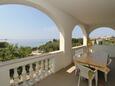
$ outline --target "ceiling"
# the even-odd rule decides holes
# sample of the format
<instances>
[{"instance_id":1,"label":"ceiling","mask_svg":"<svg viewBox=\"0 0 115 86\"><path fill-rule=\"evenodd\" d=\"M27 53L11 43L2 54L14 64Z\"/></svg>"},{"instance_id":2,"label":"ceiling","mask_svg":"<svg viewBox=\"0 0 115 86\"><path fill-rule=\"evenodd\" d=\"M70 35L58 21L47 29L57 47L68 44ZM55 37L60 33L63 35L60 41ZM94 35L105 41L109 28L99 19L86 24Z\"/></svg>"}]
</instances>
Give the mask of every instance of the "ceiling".
<instances>
[{"instance_id":1,"label":"ceiling","mask_svg":"<svg viewBox=\"0 0 115 86\"><path fill-rule=\"evenodd\" d=\"M64 11L68 13L72 16L84 23L88 25L93 25L97 24L95 25L105 24L110 25L111 23L111 25L115 23L115 0L48 0L49 3Z\"/></svg>"}]
</instances>

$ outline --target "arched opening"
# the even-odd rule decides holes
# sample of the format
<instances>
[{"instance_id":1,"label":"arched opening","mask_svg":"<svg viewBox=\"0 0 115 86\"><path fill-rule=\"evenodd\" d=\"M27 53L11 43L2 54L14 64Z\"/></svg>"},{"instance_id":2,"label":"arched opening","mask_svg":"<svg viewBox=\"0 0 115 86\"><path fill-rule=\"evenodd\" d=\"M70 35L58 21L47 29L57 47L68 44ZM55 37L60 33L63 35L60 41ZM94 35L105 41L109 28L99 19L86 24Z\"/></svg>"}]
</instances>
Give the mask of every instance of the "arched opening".
<instances>
[{"instance_id":1,"label":"arched opening","mask_svg":"<svg viewBox=\"0 0 115 86\"><path fill-rule=\"evenodd\" d=\"M89 36L92 41L93 45L95 44L100 45L115 45L115 30L111 28L107 27L99 27L101 28L97 28L90 33Z\"/></svg>"},{"instance_id":2,"label":"arched opening","mask_svg":"<svg viewBox=\"0 0 115 86\"><path fill-rule=\"evenodd\" d=\"M80 26L77 25L72 32L72 47L79 46L83 45L83 34L81 29Z\"/></svg>"},{"instance_id":3,"label":"arched opening","mask_svg":"<svg viewBox=\"0 0 115 86\"><path fill-rule=\"evenodd\" d=\"M84 30L83 32L84 28L78 25L76 26L75 26L74 30L72 32L72 47L79 46L80 46L84 45L84 41L86 37L87 38L85 33Z\"/></svg>"},{"instance_id":4,"label":"arched opening","mask_svg":"<svg viewBox=\"0 0 115 86\"><path fill-rule=\"evenodd\" d=\"M0 13L1 11L0 18L0 24L1 28L0 31L1 33L0 38L2 42L8 42L12 44L14 45L12 46L9 47L13 47L13 50L15 50L18 46L21 46L21 50L25 50L25 46L28 49L32 48L32 51L38 51L35 53L44 53L53 51L58 50L59 50L59 32L55 24L47 15L35 8L23 5L12 4L9 4L5 5L1 5L0 8ZM12 57L11 59L13 59L21 56L14 56L16 57ZM9 57L5 59L9 60L11 58ZM24 56L26 55L22 56L20 57L26 57ZM16 44L18 45L14 46ZM30 56L30 53L29 54ZM15 47L15 49L14 48Z\"/></svg>"}]
</instances>

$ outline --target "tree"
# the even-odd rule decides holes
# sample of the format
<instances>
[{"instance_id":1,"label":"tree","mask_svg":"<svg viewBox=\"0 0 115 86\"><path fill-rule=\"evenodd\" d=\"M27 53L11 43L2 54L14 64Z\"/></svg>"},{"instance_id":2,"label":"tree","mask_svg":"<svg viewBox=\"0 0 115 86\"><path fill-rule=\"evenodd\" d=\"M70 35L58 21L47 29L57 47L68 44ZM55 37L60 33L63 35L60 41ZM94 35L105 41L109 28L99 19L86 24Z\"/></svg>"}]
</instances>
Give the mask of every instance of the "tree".
<instances>
[{"instance_id":1,"label":"tree","mask_svg":"<svg viewBox=\"0 0 115 86\"><path fill-rule=\"evenodd\" d=\"M83 39L82 38L76 39L77 38L72 38L72 47L77 46L79 46L83 44Z\"/></svg>"},{"instance_id":2,"label":"tree","mask_svg":"<svg viewBox=\"0 0 115 86\"><path fill-rule=\"evenodd\" d=\"M29 47L20 47L18 51L18 56L19 58L23 58L30 55L32 53L32 49Z\"/></svg>"},{"instance_id":3,"label":"tree","mask_svg":"<svg viewBox=\"0 0 115 86\"><path fill-rule=\"evenodd\" d=\"M8 42L0 42L0 48L5 48L10 44Z\"/></svg>"},{"instance_id":4,"label":"tree","mask_svg":"<svg viewBox=\"0 0 115 86\"><path fill-rule=\"evenodd\" d=\"M5 43L8 45L3 48L0 48L0 61L5 61L18 58L23 58L30 55L32 51L33 50L29 47L18 47L17 45L13 45L8 43Z\"/></svg>"},{"instance_id":5,"label":"tree","mask_svg":"<svg viewBox=\"0 0 115 86\"><path fill-rule=\"evenodd\" d=\"M45 44L38 47L39 50L44 53L50 52L54 51L59 50L59 40L53 39L53 41L50 41Z\"/></svg>"},{"instance_id":6,"label":"tree","mask_svg":"<svg viewBox=\"0 0 115 86\"><path fill-rule=\"evenodd\" d=\"M42 54L42 52L45 53L54 51L59 50L59 40L55 39L51 40L53 41L46 42L48 43L42 45L38 47L39 51L41 51ZM83 39L79 38L81 39L72 38L72 46L79 46L83 44Z\"/></svg>"}]
</instances>

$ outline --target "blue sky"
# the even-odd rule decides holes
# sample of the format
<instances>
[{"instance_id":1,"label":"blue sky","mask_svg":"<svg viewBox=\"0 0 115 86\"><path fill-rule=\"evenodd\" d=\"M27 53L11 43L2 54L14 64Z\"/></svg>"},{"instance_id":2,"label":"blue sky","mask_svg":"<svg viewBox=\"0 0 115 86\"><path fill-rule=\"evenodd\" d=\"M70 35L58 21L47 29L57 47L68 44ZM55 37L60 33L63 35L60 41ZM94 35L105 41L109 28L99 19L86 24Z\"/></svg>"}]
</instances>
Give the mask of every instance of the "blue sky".
<instances>
[{"instance_id":1,"label":"blue sky","mask_svg":"<svg viewBox=\"0 0 115 86\"><path fill-rule=\"evenodd\" d=\"M59 37L59 32L56 26L52 20L47 16L43 13L34 8L21 5L2 5L4 6L0 6L0 38L15 39L40 39L55 38Z\"/></svg>"},{"instance_id":2,"label":"blue sky","mask_svg":"<svg viewBox=\"0 0 115 86\"><path fill-rule=\"evenodd\" d=\"M55 24L48 16L36 9L31 7L20 5L1 5L0 8L0 39L6 39L4 38L9 39L48 39L59 38L59 32ZM107 32L109 36L110 35L114 35L115 37L115 31L111 31L110 29L106 31L105 32L101 30L93 32L92 31L93 35L93 36L97 36L96 34L106 35ZM82 31L79 29L74 29L73 33L73 37L82 37ZM79 28L78 26L77 28ZM108 32L109 30L109 34Z\"/></svg>"}]
</instances>

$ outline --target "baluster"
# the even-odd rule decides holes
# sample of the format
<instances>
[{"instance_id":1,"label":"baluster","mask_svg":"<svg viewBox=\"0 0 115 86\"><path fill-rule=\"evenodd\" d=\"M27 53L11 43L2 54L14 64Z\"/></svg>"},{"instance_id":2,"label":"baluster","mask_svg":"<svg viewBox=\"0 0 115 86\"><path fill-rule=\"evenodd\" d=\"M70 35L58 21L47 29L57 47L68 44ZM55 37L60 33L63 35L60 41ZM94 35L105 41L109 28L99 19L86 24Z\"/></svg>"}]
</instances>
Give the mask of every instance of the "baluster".
<instances>
[{"instance_id":1,"label":"baluster","mask_svg":"<svg viewBox=\"0 0 115 86\"><path fill-rule=\"evenodd\" d=\"M40 67L38 66L40 66L38 61L37 63L36 61L36 74L38 75Z\"/></svg>"},{"instance_id":2,"label":"baluster","mask_svg":"<svg viewBox=\"0 0 115 86\"><path fill-rule=\"evenodd\" d=\"M49 69L49 74L51 74L51 70L52 66L51 59L49 59L49 67L48 65Z\"/></svg>"},{"instance_id":3,"label":"baluster","mask_svg":"<svg viewBox=\"0 0 115 86\"><path fill-rule=\"evenodd\" d=\"M54 59L49 59L49 70L50 74L54 72L53 66L54 64L53 63Z\"/></svg>"},{"instance_id":4,"label":"baluster","mask_svg":"<svg viewBox=\"0 0 115 86\"><path fill-rule=\"evenodd\" d=\"M45 73L45 60L43 60L43 70Z\"/></svg>"},{"instance_id":5,"label":"baluster","mask_svg":"<svg viewBox=\"0 0 115 86\"><path fill-rule=\"evenodd\" d=\"M14 82L15 86L18 86L19 80L19 76L17 72L17 68L14 68Z\"/></svg>"},{"instance_id":6,"label":"baluster","mask_svg":"<svg viewBox=\"0 0 115 86\"><path fill-rule=\"evenodd\" d=\"M37 75L37 63L34 63L33 66L33 77L34 79Z\"/></svg>"},{"instance_id":7,"label":"baluster","mask_svg":"<svg viewBox=\"0 0 115 86\"><path fill-rule=\"evenodd\" d=\"M31 62L29 70L29 78L30 76L29 84L32 85L33 85L33 67Z\"/></svg>"},{"instance_id":8,"label":"baluster","mask_svg":"<svg viewBox=\"0 0 115 86\"><path fill-rule=\"evenodd\" d=\"M46 73L45 66L46 66L45 63L47 61L43 60L43 78L44 78Z\"/></svg>"},{"instance_id":9,"label":"baluster","mask_svg":"<svg viewBox=\"0 0 115 86\"><path fill-rule=\"evenodd\" d=\"M40 76L42 69L41 63L42 65L41 61L38 62L39 66L39 70L38 68L39 77Z\"/></svg>"},{"instance_id":10,"label":"baluster","mask_svg":"<svg viewBox=\"0 0 115 86\"><path fill-rule=\"evenodd\" d=\"M28 86L26 81L27 79L27 74L25 66L26 65L22 66L22 72L23 82L23 86Z\"/></svg>"},{"instance_id":11,"label":"baluster","mask_svg":"<svg viewBox=\"0 0 115 86\"><path fill-rule=\"evenodd\" d=\"M32 66L33 69L32 73L32 77L33 83L36 83L37 79L36 81L37 77L37 66L38 66L37 62L35 63L33 63Z\"/></svg>"},{"instance_id":12,"label":"baluster","mask_svg":"<svg viewBox=\"0 0 115 86\"><path fill-rule=\"evenodd\" d=\"M22 71L22 66L18 67L17 69L19 77L19 83L23 82Z\"/></svg>"},{"instance_id":13,"label":"baluster","mask_svg":"<svg viewBox=\"0 0 115 86\"><path fill-rule=\"evenodd\" d=\"M48 74L48 59L46 59L45 62L45 76L49 75Z\"/></svg>"},{"instance_id":14,"label":"baluster","mask_svg":"<svg viewBox=\"0 0 115 86\"><path fill-rule=\"evenodd\" d=\"M52 59L48 59L48 72L49 76L51 73L51 61L50 60Z\"/></svg>"},{"instance_id":15,"label":"baluster","mask_svg":"<svg viewBox=\"0 0 115 86\"><path fill-rule=\"evenodd\" d=\"M35 81L39 81L40 80L39 75L39 71L40 67L39 62L36 62L36 71L35 69L36 74Z\"/></svg>"},{"instance_id":16,"label":"baluster","mask_svg":"<svg viewBox=\"0 0 115 86\"><path fill-rule=\"evenodd\" d=\"M43 79L43 75L44 67L44 59L43 61L42 59L41 63L40 67L41 65L40 74L40 78Z\"/></svg>"},{"instance_id":17,"label":"baluster","mask_svg":"<svg viewBox=\"0 0 115 86\"><path fill-rule=\"evenodd\" d=\"M50 59L48 59L48 74L50 74Z\"/></svg>"}]
</instances>

